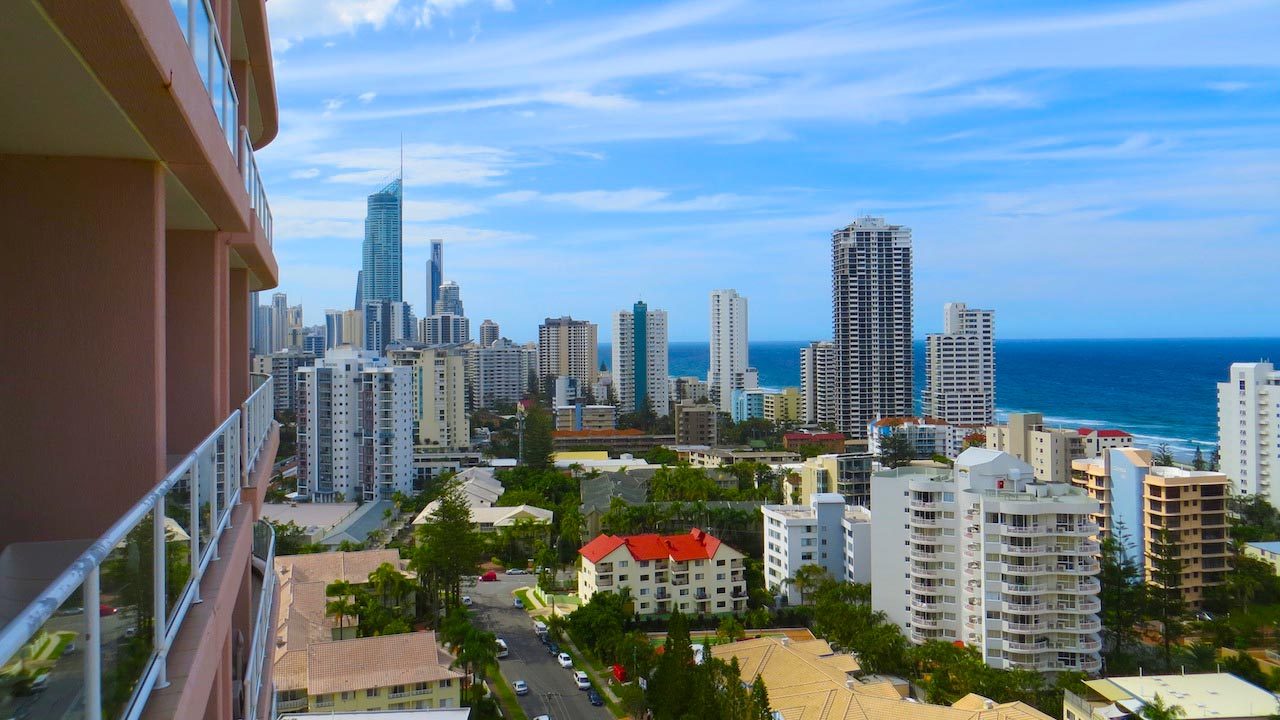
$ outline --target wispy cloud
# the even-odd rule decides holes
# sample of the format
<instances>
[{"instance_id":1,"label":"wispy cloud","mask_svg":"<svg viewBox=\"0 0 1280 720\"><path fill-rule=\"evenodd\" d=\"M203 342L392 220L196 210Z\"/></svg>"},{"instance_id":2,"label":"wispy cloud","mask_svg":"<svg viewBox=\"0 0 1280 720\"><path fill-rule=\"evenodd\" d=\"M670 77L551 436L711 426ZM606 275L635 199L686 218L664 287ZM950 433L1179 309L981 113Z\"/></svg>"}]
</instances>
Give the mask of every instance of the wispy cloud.
<instances>
[{"instance_id":1,"label":"wispy cloud","mask_svg":"<svg viewBox=\"0 0 1280 720\"><path fill-rule=\"evenodd\" d=\"M440 145L428 143L411 143L404 146L360 147L351 149L312 153L302 159L309 164L325 166L341 171L325 177L328 182L369 186L393 177L403 160L405 184L430 185L488 185L505 175L516 161L511 152L494 147L459 145Z\"/></svg>"},{"instance_id":2,"label":"wispy cloud","mask_svg":"<svg viewBox=\"0 0 1280 720\"><path fill-rule=\"evenodd\" d=\"M728 210L742 206L749 199L726 193L698 196L682 200L672 199L670 191L642 188L632 188L623 190L594 190L570 192L543 193L529 190L509 192L494 196L497 203L514 204L537 202L571 207L575 209L596 212L688 212Z\"/></svg>"}]
</instances>

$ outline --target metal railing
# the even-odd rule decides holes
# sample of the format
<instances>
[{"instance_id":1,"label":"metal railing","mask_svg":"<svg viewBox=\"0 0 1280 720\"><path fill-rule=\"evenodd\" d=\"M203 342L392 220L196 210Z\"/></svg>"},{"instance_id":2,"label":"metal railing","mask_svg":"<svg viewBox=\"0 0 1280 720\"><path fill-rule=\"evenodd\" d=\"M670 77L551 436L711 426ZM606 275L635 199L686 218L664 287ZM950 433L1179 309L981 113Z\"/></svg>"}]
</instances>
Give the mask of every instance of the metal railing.
<instances>
[{"instance_id":1,"label":"metal railing","mask_svg":"<svg viewBox=\"0 0 1280 720\"><path fill-rule=\"evenodd\" d=\"M86 548L0 631L0 669L15 682L18 697L44 686L36 698L45 708L54 703L69 715L94 720L134 720L141 715L152 692L167 686L167 656L192 605L200 601L200 584L211 563L219 560L219 541L227 529L253 466L245 461L258 456L267 436L260 422L248 429L244 417L260 392L270 407L272 382L265 382L241 408L232 412L211 434L172 468L163 479ZM254 634L263 649L250 662L258 677L264 657L272 596L266 592L275 575L267 568ZM20 715L31 708L10 704L11 697L0 697L0 715ZM246 435L259 447L245 448Z\"/></svg>"},{"instance_id":2,"label":"metal railing","mask_svg":"<svg viewBox=\"0 0 1280 720\"><path fill-rule=\"evenodd\" d=\"M271 648L269 635L272 627L272 608L276 577L274 570L275 544L274 528L268 521L260 520L255 523L252 554L255 567L259 567L263 577L248 662L244 677L244 698L243 719L248 720L257 720L258 702L262 687L262 669L269 660L267 655ZM273 715L267 720L275 720Z\"/></svg>"},{"instance_id":3,"label":"metal railing","mask_svg":"<svg viewBox=\"0 0 1280 720\"><path fill-rule=\"evenodd\" d=\"M192 53L193 60L209 96L213 109L232 154L237 154L238 110L238 99L228 61L229 56L221 39L215 15L208 0L170 0L170 5L184 37Z\"/></svg>"},{"instance_id":4,"label":"metal railing","mask_svg":"<svg viewBox=\"0 0 1280 720\"><path fill-rule=\"evenodd\" d=\"M241 126L239 147L237 160L239 168L245 183L245 187L250 199L250 207L255 212L269 246L273 245L273 219L266 193L257 164L247 128Z\"/></svg>"}]
</instances>

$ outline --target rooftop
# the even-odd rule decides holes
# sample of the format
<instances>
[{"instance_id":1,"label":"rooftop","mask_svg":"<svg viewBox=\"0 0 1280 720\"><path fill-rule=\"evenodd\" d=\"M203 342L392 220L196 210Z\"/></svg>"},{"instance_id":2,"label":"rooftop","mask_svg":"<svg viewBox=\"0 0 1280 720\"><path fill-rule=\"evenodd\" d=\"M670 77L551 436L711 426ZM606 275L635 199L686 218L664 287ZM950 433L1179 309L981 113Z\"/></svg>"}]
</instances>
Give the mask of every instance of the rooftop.
<instances>
[{"instance_id":1,"label":"rooftop","mask_svg":"<svg viewBox=\"0 0 1280 720\"><path fill-rule=\"evenodd\" d=\"M307 652L308 667L306 688L309 694L323 694L354 691L369 688L464 678L464 673L448 668L453 659L438 645L434 631L405 633L319 643L310 645Z\"/></svg>"},{"instance_id":2,"label":"rooftop","mask_svg":"<svg viewBox=\"0 0 1280 720\"><path fill-rule=\"evenodd\" d=\"M1261 542L1249 542L1245 545L1273 554L1280 554L1280 541L1265 541Z\"/></svg>"},{"instance_id":3,"label":"rooftop","mask_svg":"<svg viewBox=\"0 0 1280 720\"><path fill-rule=\"evenodd\" d=\"M722 541L695 527L688 534L661 536L653 533L627 536L615 536L603 534L595 538L580 549L580 554L593 565L621 547L626 547L635 560L656 560L669 558L677 562L713 558L720 546Z\"/></svg>"},{"instance_id":4,"label":"rooftop","mask_svg":"<svg viewBox=\"0 0 1280 720\"><path fill-rule=\"evenodd\" d=\"M1198 720L1210 718L1233 718L1264 717L1280 711L1280 702L1269 692L1228 673L1210 673L1206 674L1132 676L1100 679L1084 682L1090 689L1110 702L1133 700L1148 702L1158 693L1165 702L1182 706L1184 720Z\"/></svg>"}]
</instances>

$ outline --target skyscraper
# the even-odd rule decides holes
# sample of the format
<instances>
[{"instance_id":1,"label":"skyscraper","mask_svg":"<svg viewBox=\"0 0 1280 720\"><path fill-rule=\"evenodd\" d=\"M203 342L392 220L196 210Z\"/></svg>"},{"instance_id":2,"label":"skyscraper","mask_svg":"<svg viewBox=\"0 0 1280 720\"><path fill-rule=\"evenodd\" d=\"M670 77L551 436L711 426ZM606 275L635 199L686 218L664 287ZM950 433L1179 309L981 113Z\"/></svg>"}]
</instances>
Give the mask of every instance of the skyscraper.
<instances>
[{"instance_id":1,"label":"skyscraper","mask_svg":"<svg viewBox=\"0 0 1280 720\"><path fill-rule=\"evenodd\" d=\"M436 313L422 321L422 329L419 333L422 341L432 345L457 344L469 342L470 338L469 325L469 319L464 316L447 313Z\"/></svg>"},{"instance_id":2,"label":"skyscraper","mask_svg":"<svg viewBox=\"0 0 1280 720\"><path fill-rule=\"evenodd\" d=\"M364 299L364 293L363 289L364 283L364 275L363 270L357 272L357 278L354 302L352 308L353 310L362 311Z\"/></svg>"},{"instance_id":3,"label":"skyscraper","mask_svg":"<svg viewBox=\"0 0 1280 720\"><path fill-rule=\"evenodd\" d=\"M489 319L485 319L480 325L479 334L479 342L482 347L487 347L493 344L500 336L500 329L498 324Z\"/></svg>"},{"instance_id":4,"label":"skyscraper","mask_svg":"<svg viewBox=\"0 0 1280 720\"><path fill-rule=\"evenodd\" d=\"M351 342L347 339L344 339L343 326L343 318L344 312L339 310L326 310L325 315L325 341L324 346L326 350L332 349L345 342Z\"/></svg>"},{"instance_id":5,"label":"skyscraper","mask_svg":"<svg viewBox=\"0 0 1280 720\"><path fill-rule=\"evenodd\" d=\"M912 415L912 241L910 228L886 224L883 218L863 217L832 233L833 337L836 348L836 429L858 438L866 437L868 423L879 417Z\"/></svg>"},{"instance_id":6,"label":"skyscraper","mask_svg":"<svg viewBox=\"0 0 1280 720\"><path fill-rule=\"evenodd\" d=\"M835 344L830 341L815 341L801 349L801 391L803 399L803 419L805 423L835 426L837 403L836 351Z\"/></svg>"},{"instance_id":7,"label":"skyscraper","mask_svg":"<svg viewBox=\"0 0 1280 720\"><path fill-rule=\"evenodd\" d=\"M925 367L925 386L922 392L922 411L925 416L938 418L953 424L970 426L991 425L994 421L995 369L993 337L993 311L968 308L964 303L947 303L944 307L944 328L942 333L932 333L926 336Z\"/></svg>"},{"instance_id":8,"label":"skyscraper","mask_svg":"<svg viewBox=\"0 0 1280 720\"><path fill-rule=\"evenodd\" d=\"M443 239L432 239L430 245L430 257L427 264L426 280L427 284L426 297L426 315L435 312L436 303L439 299L439 289L443 281Z\"/></svg>"},{"instance_id":9,"label":"skyscraper","mask_svg":"<svg viewBox=\"0 0 1280 720\"><path fill-rule=\"evenodd\" d=\"M288 344L289 311L286 293L274 293L272 297L271 312L271 322L270 347L269 352L274 352L285 349Z\"/></svg>"},{"instance_id":10,"label":"skyscraper","mask_svg":"<svg viewBox=\"0 0 1280 720\"><path fill-rule=\"evenodd\" d=\"M539 326L538 345L538 374L541 381L546 382L560 376L570 376L576 378L581 386L593 386L599 376L598 355L598 326L588 321L575 320L568 316L558 318L548 318Z\"/></svg>"},{"instance_id":11,"label":"skyscraper","mask_svg":"<svg viewBox=\"0 0 1280 720\"><path fill-rule=\"evenodd\" d=\"M612 370L620 413L635 412L643 408L646 400L654 415L665 416L669 414L668 353L667 312L662 310L649 310L645 302L635 302L632 311L615 311L613 320Z\"/></svg>"},{"instance_id":12,"label":"skyscraper","mask_svg":"<svg viewBox=\"0 0 1280 720\"><path fill-rule=\"evenodd\" d=\"M1235 483L1234 491L1238 496L1261 495L1273 505L1280 501L1280 483L1273 482L1280 473L1280 429L1274 416L1280 413L1280 373L1271 362L1232 363L1228 382L1218 383L1218 403L1220 470Z\"/></svg>"},{"instance_id":13,"label":"skyscraper","mask_svg":"<svg viewBox=\"0 0 1280 720\"><path fill-rule=\"evenodd\" d=\"M384 301L367 301L363 314L364 328L362 348L372 353L383 354L388 344L408 342L413 339L413 319L408 302Z\"/></svg>"},{"instance_id":14,"label":"skyscraper","mask_svg":"<svg viewBox=\"0 0 1280 720\"><path fill-rule=\"evenodd\" d=\"M364 303L375 300L402 301L402 209L403 203L402 180L397 178L367 198L367 214L365 222L365 236L362 251L362 273L359 280L362 290Z\"/></svg>"},{"instance_id":15,"label":"skyscraper","mask_svg":"<svg viewBox=\"0 0 1280 720\"><path fill-rule=\"evenodd\" d=\"M438 286L438 297L433 307L433 314L447 313L461 316L465 314L460 296L460 288L456 282L447 281Z\"/></svg>"},{"instance_id":16,"label":"skyscraper","mask_svg":"<svg viewBox=\"0 0 1280 720\"><path fill-rule=\"evenodd\" d=\"M721 412L731 412L733 389L745 389L746 372L748 368L748 300L731 289L713 291L710 296L710 362L707 380L712 399Z\"/></svg>"}]
</instances>

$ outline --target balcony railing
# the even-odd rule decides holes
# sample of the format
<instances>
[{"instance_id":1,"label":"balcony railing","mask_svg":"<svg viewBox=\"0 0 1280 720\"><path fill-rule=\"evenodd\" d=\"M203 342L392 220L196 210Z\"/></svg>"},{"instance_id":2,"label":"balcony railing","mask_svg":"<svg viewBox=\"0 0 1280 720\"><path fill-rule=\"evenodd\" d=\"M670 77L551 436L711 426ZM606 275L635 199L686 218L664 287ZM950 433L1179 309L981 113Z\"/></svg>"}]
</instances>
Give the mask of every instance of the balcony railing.
<instances>
[{"instance_id":1,"label":"balcony railing","mask_svg":"<svg viewBox=\"0 0 1280 720\"><path fill-rule=\"evenodd\" d=\"M42 706L63 708L67 716L96 720L140 717L153 691L167 686L167 657L193 603L200 602L201 582L211 563L219 561L219 544L256 462L271 460L259 456L271 425L258 416L260 404L272 408L272 384L267 377L251 396L101 536L95 540L10 545L9 550L64 569L38 592L0 631L0 672L28 689L37 681L46 687L37 697ZM255 555L264 560L263 588L253 632L254 649L246 675L255 708L270 626L272 537L269 529L255 529ZM18 715L31 708L5 705L9 698L0 698L0 715Z\"/></svg>"},{"instance_id":2,"label":"balcony railing","mask_svg":"<svg viewBox=\"0 0 1280 720\"><path fill-rule=\"evenodd\" d=\"M252 551L254 564L262 573L263 579L258 601L255 622L248 663L243 682L245 686L243 717L247 720L258 720L258 701L262 687L262 668L268 660L267 654L271 648L268 636L272 626L272 605L276 576L274 569L275 537L274 529L269 522L260 519L255 525ZM269 720L275 720L273 715Z\"/></svg>"},{"instance_id":3,"label":"balcony railing","mask_svg":"<svg viewBox=\"0 0 1280 720\"><path fill-rule=\"evenodd\" d=\"M269 205L247 129L242 126L240 130L240 140L237 160L250 200L250 207L254 211L263 230L267 242L269 246L273 244L273 219Z\"/></svg>"},{"instance_id":4,"label":"balcony railing","mask_svg":"<svg viewBox=\"0 0 1280 720\"><path fill-rule=\"evenodd\" d=\"M238 110L238 100L228 60L228 56L218 30L216 18L208 0L170 0L170 4L180 28L192 53L195 65L209 96L214 112L233 155L237 154Z\"/></svg>"}]
</instances>

